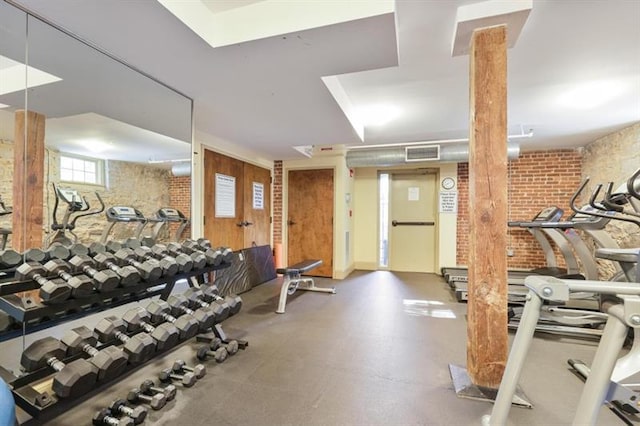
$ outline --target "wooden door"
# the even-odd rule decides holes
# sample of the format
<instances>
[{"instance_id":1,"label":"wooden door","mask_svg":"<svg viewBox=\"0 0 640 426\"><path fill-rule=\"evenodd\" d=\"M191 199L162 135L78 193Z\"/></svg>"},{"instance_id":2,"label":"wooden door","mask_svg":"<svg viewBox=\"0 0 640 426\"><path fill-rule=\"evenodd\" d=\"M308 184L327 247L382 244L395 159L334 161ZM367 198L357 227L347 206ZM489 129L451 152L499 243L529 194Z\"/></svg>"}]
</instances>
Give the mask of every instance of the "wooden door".
<instances>
[{"instance_id":1,"label":"wooden door","mask_svg":"<svg viewBox=\"0 0 640 426\"><path fill-rule=\"evenodd\" d=\"M308 259L323 259L323 265L311 271L310 275L326 277L332 277L333 265L333 246L334 174L332 169L324 169L320 170L306 170L288 171L288 186L287 239L288 265L292 265L298 262Z\"/></svg>"},{"instance_id":2,"label":"wooden door","mask_svg":"<svg viewBox=\"0 0 640 426\"><path fill-rule=\"evenodd\" d=\"M270 171L266 169L250 164L244 163L244 182L244 247L258 246L270 244L270 208L271 204L270 195Z\"/></svg>"},{"instance_id":3,"label":"wooden door","mask_svg":"<svg viewBox=\"0 0 640 426\"><path fill-rule=\"evenodd\" d=\"M204 205L204 228L205 238L209 239L214 246L226 246L235 251L244 248L244 230L240 223L244 220L243 207L244 201L243 190L244 162L205 149L204 166ZM216 199L218 203L216 210Z\"/></svg>"},{"instance_id":4,"label":"wooden door","mask_svg":"<svg viewBox=\"0 0 640 426\"><path fill-rule=\"evenodd\" d=\"M389 230L390 236L389 268L393 271L418 272L435 273L436 236L435 231L435 219L437 211L437 201L436 197L437 181L435 174L417 174L395 173L391 175L390 216Z\"/></svg>"}]
</instances>

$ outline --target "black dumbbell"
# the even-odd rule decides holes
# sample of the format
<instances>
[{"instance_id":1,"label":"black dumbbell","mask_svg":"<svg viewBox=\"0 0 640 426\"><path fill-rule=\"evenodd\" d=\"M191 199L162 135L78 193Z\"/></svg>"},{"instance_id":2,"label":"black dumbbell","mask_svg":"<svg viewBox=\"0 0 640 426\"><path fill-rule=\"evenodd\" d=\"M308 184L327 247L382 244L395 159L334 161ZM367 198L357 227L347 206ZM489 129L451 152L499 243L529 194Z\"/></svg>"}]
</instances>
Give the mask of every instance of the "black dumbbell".
<instances>
[{"instance_id":1,"label":"black dumbbell","mask_svg":"<svg viewBox=\"0 0 640 426\"><path fill-rule=\"evenodd\" d=\"M212 356L217 363L222 363L227 359L228 355L226 348L220 347L215 350L211 350L210 346L201 346L197 351L196 355L199 360L203 361Z\"/></svg>"},{"instance_id":2,"label":"black dumbbell","mask_svg":"<svg viewBox=\"0 0 640 426\"><path fill-rule=\"evenodd\" d=\"M140 386L141 393L154 395L159 393L164 395L167 402L172 400L176 397L177 389L174 385L170 384L164 387L157 387L153 381L148 379L143 382Z\"/></svg>"},{"instance_id":3,"label":"black dumbbell","mask_svg":"<svg viewBox=\"0 0 640 426\"><path fill-rule=\"evenodd\" d=\"M96 264L94 260L87 255L76 255L69 260L69 264L72 266L74 271L78 273L83 273L90 277L93 280L95 289L100 292L106 292L114 290L120 283L120 276L110 269L99 271L95 269Z\"/></svg>"},{"instance_id":4,"label":"black dumbbell","mask_svg":"<svg viewBox=\"0 0 640 426\"><path fill-rule=\"evenodd\" d=\"M243 303L241 297L233 294L227 296L223 298L219 295L219 291L215 283L210 285L204 285L200 286L200 290L203 294L204 300L208 302L219 301L224 301L229 307L229 316L237 314L241 309Z\"/></svg>"},{"instance_id":5,"label":"black dumbbell","mask_svg":"<svg viewBox=\"0 0 640 426\"><path fill-rule=\"evenodd\" d=\"M83 298L94 294L94 285L92 279L83 274L76 275L74 276L70 274L71 266L66 261L59 259L53 259L44 264L44 269L51 275L56 275L68 284L72 290L72 296L76 298Z\"/></svg>"},{"instance_id":6,"label":"black dumbbell","mask_svg":"<svg viewBox=\"0 0 640 426\"><path fill-rule=\"evenodd\" d=\"M206 248L200 247L195 241L189 240L185 240L180 247L181 250L193 256L195 254L200 256L204 256L204 258L208 265L213 266L219 266L222 262L222 254L210 248Z\"/></svg>"},{"instance_id":7,"label":"black dumbbell","mask_svg":"<svg viewBox=\"0 0 640 426\"><path fill-rule=\"evenodd\" d=\"M93 425L100 426L106 425L111 426L131 426L135 424L133 419L127 416L119 418L114 417L109 409L103 408L95 413L92 419Z\"/></svg>"},{"instance_id":8,"label":"black dumbbell","mask_svg":"<svg viewBox=\"0 0 640 426\"><path fill-rule=\"evenodd\" d=\"M163 382L180 381L184 387L191 387L196 383L197 379L193 373L189 372L182 374L175 373L171 367L162 370L159 375L159 379Z\"/></svg>"},{"instance_id":9,"label":"black dumbbell","mask_svg":"<svg viewBox=\"0 0 640 426\"><path fill-rule=\"evenodd\" d=\"M176 275L179 271L179 268L176 259L170 256L160 256L156 257L149 247L144 246L140 246L133 250L134 253L138 260L142 261L153 260L154 262L158 262L162 270L162 276L169 277Z\"/></svg>"},{"instance_id":10,"label":"black dumbbell","mask_svg":"<svg viewBox=\"0 0 640 426\"><path fill-rule=\"evenodd\" d=\"M174 316L179 316L183 314L191 315L198 321L201 331L205 332L211 329L215 323L216 319L216 315L211 310L200 308L195 310L189 309L189 301L183 295L177 294L179 295L172 295L167 299L167 303L171 306L171 314Z\"/></svg>"},{"instance_id":11,"label":"black dumbbell","mask_svg":"<svg viewBox=\"0 0 640 426\"><path fill-rule=\"evenodd\" d=\"M128 360L130 364L139 364L144 362L151 358L155 352L156 348L156 341L146 333L138 333L130 337L125 334L126 327L122 319L114 316L108 316L99 321L96 325L94 330L99 340L104 343L117 339L123 343L123 350L128 356Z\"/></svg>"},{"instance_id":12,"label":"black dumbbell","mask_svg":"<svg viewBox=\"0 0 640 426\"><path fill-rule=\"evenodd\" d=\"M111 412L119 414L124 416L129 417L133 420L134 424L138 424L143 423L147 415L147 409L141 406L136 406L135 408L129 407L124 399L117 399L110 404L108 408Z\"/></svg>"},{"instance_id":13,"label":"black dumbbell","mask_svg":"<svg viewBox=\"0 0 640 426\"><path fill-rule=\"evenodd\" d=\"M139 272L141 276L144 280L153 281L158 280L162 275L162 269L158 261L154 260L147 260L143 262L139 262L135 260L136 256L132 249L123 248L113 253L113 254L120 264L121 266L128 265L135 267Z\"/></svg>"},{"instance_id":14,"label":"black dumbbell","mask_svg":"<svg viewBox=\"0 0 640 426\"><path fill-rule=\"evenodd\" d=\"M156 410L160 410L166 405L167 399L165 395L161 393L157 393L151 396L145 394L138 388L133 388L128 392L127 397L127 401L133 403L142 402L149 405L152 409Z\"/></svg>"},{"instance_id":15,"label":"black dumbbell","mask_svg":"<svg viewBox=\"0 0 640 426\"><path fill-rule=\"evenodd\" d=\"M64 358L68 349L61 341L49 336L33 342L30 346L26 348L21 357L21 364L27 372L32 372L49 365L57 372L53 380L52 389L61 398L80 396L90 391L94 386L97 381L98 374L97 368L86 360L81 358L66 364L60 360Z\"/></svg>"},{"instance_id":16,"label":"black dumbbell","mask_svg":"<svg viewBox=\"0 0 640 426\"><path fill-rule=\"evenodd\" d=\"M71 257L71 253L69 249L65 246L60 243L53 243L46 249L44 251L46 255L46 259L49 260L57 259L61 260L65 260Z\"/></svg>"},{"instance_id":17,"label":"black dumbbell","mask_svg":"<svg viewBox=\"0 0 640 426\"><path fill-rule=\"evenodd\" d=\"M121 278L120 284L124 287L133 286L139 283L141 279L140 274L137 269L129 265L121 267L117 264L116 258L111 254L106 252L98 253L94 256L94 260L101 266L109 269L118 274Z\"/></svg>"},{"instance_id":18,"label":"black dumbbell","mask_svg":"<svg viewBox=\"0 0 640 426\"><path fill-rule=\"evenodd\" d=\"M211 303L206 302L204 299L204 295L199 289L191 287L184 292L183 295L189 302L191 308L203 308L210 309L215 315L215 322L220 323L229 317L230 307L224 300L215 300Z\"/></svg>"},{"instance_id":19,"label":"black dumbbell","mask_svg":"<svg viewBox=\"0 0 640 426\"><path fill-rule=\"evenodd\" d=\"M188 254L181 250L182 246L177 243L170 243L166 245L160 244L155 244L165 250L177 260L182 258L181 262L187 262L187 258L191 263L191 268L196 270L204 268L207 264L207 260L202 253Z\"/></svg>"},{"instance_id":20,"label":"black dumbbell","mask_svg":"<svg viewBox=\"0 0 640 426\"><path fill-rule=\"evenodd\" d=\"M177 318L170 314L171 308L165 301L159 300L151 300L145 309L151 314L151 320L155 325L166 321L173 324L179 331L181 340L185 340L193 337L198 333L200 326L196 319L189 315L183 315Z\"/></svg>"},{"instance_id":21,"label":"black dumbbell","mask_svg":"<svg viewBox=\"0 0 640 426\"><path fill-rule=\"evenodd\" d=\"M150 319L150 313L141 307L136 307L124 312L123 319L127 326L127 331L132 332L137 332L142 330L149 334L157 343L157 351L163 351L174 346L178 343L180 338L179 331L172 323L163 323L154 327L149 323Z\"/></svg>"},{"instance_id":22,"label":"black dumbbell","mask_svg":"<svg viewBox=\"0 0 640 426\"><path fill-rule=\"evenodd\" d=\"M45 304L52 304L61 303L68 299L71 295L71 287L65 282L54 282L46 278L45 279L46 271L41 263L33 262L22 263L15 271L15 278L19 280L33 280L40 286L39 293L40 297Z\"/></svg>"},{"instance_id":23,"label":"black dumbbell","mask_svg":"<svg viewBox=\"0 0 640 426\"><path fill-rule=\"evenodd\" d=\"M223 347L227 351L228 355L232 356L236 354L239 349L239 343L235 340L230 340L226 343L218 338L214 338L210 344L210 348L213 352Z\"/></svg>"},{"instance_id":24,"label":"black dumbbell","mask_svg":"<svg viewBox=\"0 0 640 426\"><path fill-rule=\"evenodd\" d=\"M12 268L20 264L23 260L23 256L19 253L12 249L7 249L3 250L0 250L0 269L7 268Z\"/></svg>"},{"instance_id":25,"label":"black dumbbell","mask_svg":"<svg viewBox=\"0 0 640 426\"><path fill-rule=\"evenodd\" d=\"M193 367L186 365L185 360L176 360L172 366L172 370L176 373L188 372L193 373L197 380L203 378L206 374L206 368L203 364L198 364Z\"/></svg>"},{"instance_id":26,"label":"black dumbbell","mask_svg":"<svg viewBox=\"0 0 640 426\"><path fill-rule=\"evenodd\" d=\"M98 381L109 381L121 375L124 371L127 365L127 357L123 351L113 346L108 346L100 350L96 349L97 340L90 329L84 326L80 326L69 330L60 341L68 347L68 355L71 356L81 352L87 353L91 357L87 360L98 369Z\"/></svg>"},{"instance_id":27,"label":"black dumbbell","mask_svg":"<svg viewBox=\"0 0 640 426\"><path fill-rule=\"evenodd\" d=\"M167 246L162 244L155 244L150 247L152 253L155 258L160 259L164 257L169 257L175 260L178 265L178 269L180 273L188 273L193 269L194 263L191 257L184 253L169 252Z\"/></svg>"}]
</instances>

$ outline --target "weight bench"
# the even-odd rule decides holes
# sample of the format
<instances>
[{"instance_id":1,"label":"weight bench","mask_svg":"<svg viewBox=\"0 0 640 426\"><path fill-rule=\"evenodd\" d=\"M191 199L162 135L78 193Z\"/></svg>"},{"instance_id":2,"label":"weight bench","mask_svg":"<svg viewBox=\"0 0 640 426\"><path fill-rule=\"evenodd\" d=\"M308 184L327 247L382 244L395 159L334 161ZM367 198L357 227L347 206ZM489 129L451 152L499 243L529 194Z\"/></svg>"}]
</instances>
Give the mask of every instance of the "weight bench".
<instances>
[{"instance_id":1,"label":"weight bench","mask_svg":"<svg viewBox=\"0 0 640 426\"><path fill-rule=\"evenodd\" d=\"M323 260L306 260L285 268L277 268L276 273L284 275L284 281L281 288L278 306L276 313L285 313L285 307L288 295L292 295L298 289L303 290L330 293L335 294L335 287L326 288L316 287L313 278L301 277L301 274L309 271L321 265Z\"/></svg>"}]
</instances>

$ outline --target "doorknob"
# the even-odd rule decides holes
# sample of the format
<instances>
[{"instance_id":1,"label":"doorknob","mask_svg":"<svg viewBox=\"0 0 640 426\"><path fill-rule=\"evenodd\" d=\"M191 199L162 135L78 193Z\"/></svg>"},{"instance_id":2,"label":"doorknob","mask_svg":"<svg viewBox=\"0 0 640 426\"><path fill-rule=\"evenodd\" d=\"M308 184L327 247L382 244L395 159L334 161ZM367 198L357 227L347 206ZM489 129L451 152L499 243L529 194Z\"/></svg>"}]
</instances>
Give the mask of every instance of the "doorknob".
<instances>
[{"instance_id":1,"label":"doorknob","mask_svg":"<svg viewBox=\"0 0 640 426\"><path fill-rule=\"evenodd\" d=\"M244 224L244 226L250 226L254 224L251 222L245 221Z\"/></svg>"},{"instance_id":2,"label":"doorknob","mask_svg":"<svg viewBox=\"0 0 640 426\"><path fill-rule=\"evenodd\" d=\"M297 223L292 220L288 220L288 225L293 225Z\"/></svg>"}]
</instances>

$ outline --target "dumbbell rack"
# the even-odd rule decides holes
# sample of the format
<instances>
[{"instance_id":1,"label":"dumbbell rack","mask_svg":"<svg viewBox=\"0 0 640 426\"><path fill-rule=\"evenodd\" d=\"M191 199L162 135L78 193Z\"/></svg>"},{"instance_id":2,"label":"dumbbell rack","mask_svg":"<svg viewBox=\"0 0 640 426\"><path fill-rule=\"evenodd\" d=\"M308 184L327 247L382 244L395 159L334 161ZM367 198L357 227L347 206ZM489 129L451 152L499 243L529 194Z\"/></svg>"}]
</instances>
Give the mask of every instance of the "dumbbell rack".
<instances>
[{"instance_id":1,"label":"dumbbell rack","mask_svg":"<svg viewBox=\"0 0 640 426\"><path fill-rule=\"evenodd\" d=\"M218 266L205 268L154 281L143 282L138 285L125 288L119 288L109 293L99 293L83 299L70 299L59 305L46 305L32 301L26 304L15 293L38 289L37 284L29 281L5 283L0 282L0 308L24 324L41 319L50 318L40 323L25 326L28 333L92 313L158 295L164 300L168 298L178 280L198 277L213 271L225 268L230 264L222 264ZM59 398L51 389L51 380L53 371L49 366L18 377L0 365L0 377L11 387L16 404L27 413L38 423L54 418L82 402L94 396L113 384L117 380L127 377L134 371L147 365L164 354L194 340L189 338L175 346L155 353L151 359L140 365L128 365L121 375L96 385L92 391L78 398ZM224 342L228 340L220 324L216 324L210 334L199 334L195 340L208 342L213 337L220 337ZM91 358L87 353L83 352L60 360L67 364L79 358ZM120 341L114 340L95 346L99 350L112 345L120 345ZM248 343L239 339L240 349L245 349ZM135 332L125 334L132 336Z\"/></svg>"},{"instance_id":2,"label":"dumbbell rack","mask_svg":"<svg viewBox=\"0 0 640 426\"><path fill-rule=\"evenodd\" d=\"M96 292L92 295L81 299L68 299L59 304L44 304L29 298L20 297L19 293L39 289L38 284L33 281L26 281L0 282L0 309L24 325L22 329L8 331L0 335L0 342L23 334L28 334L67 321L79 318L88 314L98 312L129 303L159 295L164 301L169 297L177 281L205 274L228 267L227 262L216 266L211 266L181 274L152 281L143 281L136 285L127 287L119 287L109 292Z\"/></svg>"}]
</instances>

